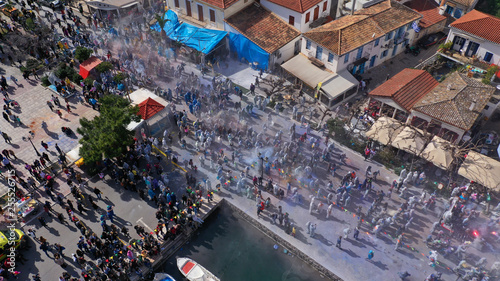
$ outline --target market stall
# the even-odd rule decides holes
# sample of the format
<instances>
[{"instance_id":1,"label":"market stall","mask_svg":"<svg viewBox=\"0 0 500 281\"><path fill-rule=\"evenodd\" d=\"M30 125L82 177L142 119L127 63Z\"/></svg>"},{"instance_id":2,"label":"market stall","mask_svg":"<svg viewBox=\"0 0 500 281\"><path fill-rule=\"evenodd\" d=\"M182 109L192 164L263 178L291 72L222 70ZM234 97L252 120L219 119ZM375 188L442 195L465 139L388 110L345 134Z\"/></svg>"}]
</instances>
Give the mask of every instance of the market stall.
<instances>
[{"instance_id":1,"label":"market stall","mask_svg":"<svg viewBox=\"0 0 500 281\"><path fill-rule=\"evenodd\" d=\"M36 213L38 208L38 202L34 199L28 196L23 198L16 203L16 208L18 215L18 217L23 218L24 218L33 213Z\"/></svg>"}]
</instances>

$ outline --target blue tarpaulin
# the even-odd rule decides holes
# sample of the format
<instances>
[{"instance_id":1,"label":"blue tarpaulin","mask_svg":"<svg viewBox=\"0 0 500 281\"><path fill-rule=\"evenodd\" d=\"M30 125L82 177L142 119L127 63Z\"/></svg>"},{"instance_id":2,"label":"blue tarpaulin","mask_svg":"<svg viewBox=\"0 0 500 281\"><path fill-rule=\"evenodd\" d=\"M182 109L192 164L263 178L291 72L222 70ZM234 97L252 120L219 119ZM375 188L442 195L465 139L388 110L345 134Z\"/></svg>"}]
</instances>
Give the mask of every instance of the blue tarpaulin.
<instances>
[{"instance_id":1,"label":"blue tarpaulin","mask_svg":"<svg viewBox=\"0 0 500 281\"><path fill-rule=\"evenodd\" d=\"M268 68L269 60L269 54L264 50L244 36L240 34L230 33L229 35L230 47L232 51L236 51L240 59L241 58L245 58L248 62L252 63L255 68L264 70Z\"/></svg>"},{"instance_id":2,"label":"blue tarpaulin","mask_svg":"<svg viewBox=\"0 0 500 281\"><path fill-rule=\"evenodd\" d=\"M183 23L168 37L179 42L187 46L197 50L205 54L208 54L227 34L227 32L223 31L209 29L199 28L189 24Z\"/></svg>"},{"instance_id":3,"label":"blue tarpaulin","mask_svg":"<svg viewBox=\"0 0 500 281\"><path fill-rule=\"evenodd\" d=\"M177 15L174 11L170 10L169 10L165 13L164 18L168 20L165 25L164 29L166 33L166 35L170 37L170 36L180 25ZM150 28L158 32L162 31L161 30L160 27L158 23L156 23Z\"/></svg>"}]
</instances>

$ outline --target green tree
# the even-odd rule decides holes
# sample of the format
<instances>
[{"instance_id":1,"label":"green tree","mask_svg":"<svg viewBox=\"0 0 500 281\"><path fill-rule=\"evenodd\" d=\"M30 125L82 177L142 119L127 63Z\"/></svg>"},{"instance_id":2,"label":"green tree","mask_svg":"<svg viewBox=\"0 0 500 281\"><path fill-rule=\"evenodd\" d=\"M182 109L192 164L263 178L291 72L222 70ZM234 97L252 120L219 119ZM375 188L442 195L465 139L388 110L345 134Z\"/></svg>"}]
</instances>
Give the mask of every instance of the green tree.
<instances>
[{"instance_id":1,"label":"green tree","mask_svg":"<svg viewBox=\"0 0 500 281\"><path fill-rule=\"evenodd\" d=\"M91 49L79 46L77 46L75 52L75 58L81 63L89 58L93 52L93 50Z\"/></svg>"},{"instance_id":2,"label":"green tree","mask_svg":"<svg viewBox=\"0 0 500 281\"><path fill-rule=\"evenodd\" d=\"M112 63L108 61L104 61L95 67L95 68L98 72L103 73L112 70L114 67Z\"/></svg>"},{"instance_id":3,"label":"green tree","mask_svg":"<svg viewBox=\"0 0 500 281\"><path fill-rule=\"evenodd\" d=\"M165 14L161 15L156 13L155 18L159 25L161 29L161 33L162 38L166 38L167 36L165 31L164 28L167 22L170 21L169 19L165 18Z\"/></svg>"},{"instance_id":4,"label":"green tree","mask_svg":"<svg viewBox=\"0 0 500 281\"><path fill-rule=\"evenodd\" d=\"M100 106L100 115L91 120L84 118L80 119L80 127L76 130L82 137L79 142L82 146L79 152L83 158L85 164L89 170L88 172L92 174L97 172L98 163L102 161L103 157L112 158L120 156L126 152L128 146L133 144L133 139L134 133L126 128L131 121L139 121L140 117L137 114L140 109L136 106L131 106L129 101L119 96L113 95L105 95L99 100Z\"/></svg>"}]
</instances>

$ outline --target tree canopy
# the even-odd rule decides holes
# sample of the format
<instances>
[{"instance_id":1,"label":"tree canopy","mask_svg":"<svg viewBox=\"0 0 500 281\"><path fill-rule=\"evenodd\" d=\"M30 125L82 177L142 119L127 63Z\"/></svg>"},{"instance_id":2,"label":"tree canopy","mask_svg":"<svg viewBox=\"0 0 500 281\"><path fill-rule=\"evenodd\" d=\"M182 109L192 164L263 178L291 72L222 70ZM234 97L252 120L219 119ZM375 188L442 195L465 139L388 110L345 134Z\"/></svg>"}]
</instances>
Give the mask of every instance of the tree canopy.
<instances>
[{"instance_id":1,"label":"tree canopy","mask_svg":"<svg viewBox=\"0 0 500 281\"><path fill-rule=\"evenodd\" d=\"M93 52L93 50L91 49L79 46L77 46L75 52L75 58L81 63L88 59L91 55Z\"/></svg>"},{"instance_id":2,"label":"tree canopy","mask_svg":"<svg viewBox=\"0 0 500 281\"><path fill-rule=\"evenodd\" d=\"M133 142L134 132L127 130L128 124L132 121L139 121L140 117L137 114L140 109L136 106L131 106L129 101L119 96L111 95L105 95L99 100L100 106L100 115L91 120L84 118L80 119L80 126L76 131L83 136L79 142L82 146L79 152L88 168L90 173L95 173L99 162L105 157L110 158L121 156Z\"/></svg>"}]
</instances>

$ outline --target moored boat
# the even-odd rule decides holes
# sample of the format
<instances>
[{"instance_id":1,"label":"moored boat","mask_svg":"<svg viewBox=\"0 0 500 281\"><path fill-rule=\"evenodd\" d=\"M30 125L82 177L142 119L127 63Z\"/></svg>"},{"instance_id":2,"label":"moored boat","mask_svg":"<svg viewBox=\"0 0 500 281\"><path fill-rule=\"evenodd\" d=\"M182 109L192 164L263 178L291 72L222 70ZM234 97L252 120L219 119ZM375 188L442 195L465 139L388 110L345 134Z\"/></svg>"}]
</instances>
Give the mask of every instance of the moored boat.
<instances>
[{"instance_id":1,"label":"moored boat","mask_svg":"<svg viewBox=\"0 0 500 281\"><path fill-rule=\"evenodd\" d=\"M176 281L173 277L168 274L164 273L156 273L154 278L153 281Z\"/></svg>"},{"instance_id":2,"label":"moored boat","mask_svg":"<svg viewBox=\"0 0 500 281\"><path fill-rule=\"evenodd\" d=\"M221 281L213 274L195 261L191 259L185 257L177 258L177 265L182 274L190 281Z\"/></svg>"}]
</instances>

